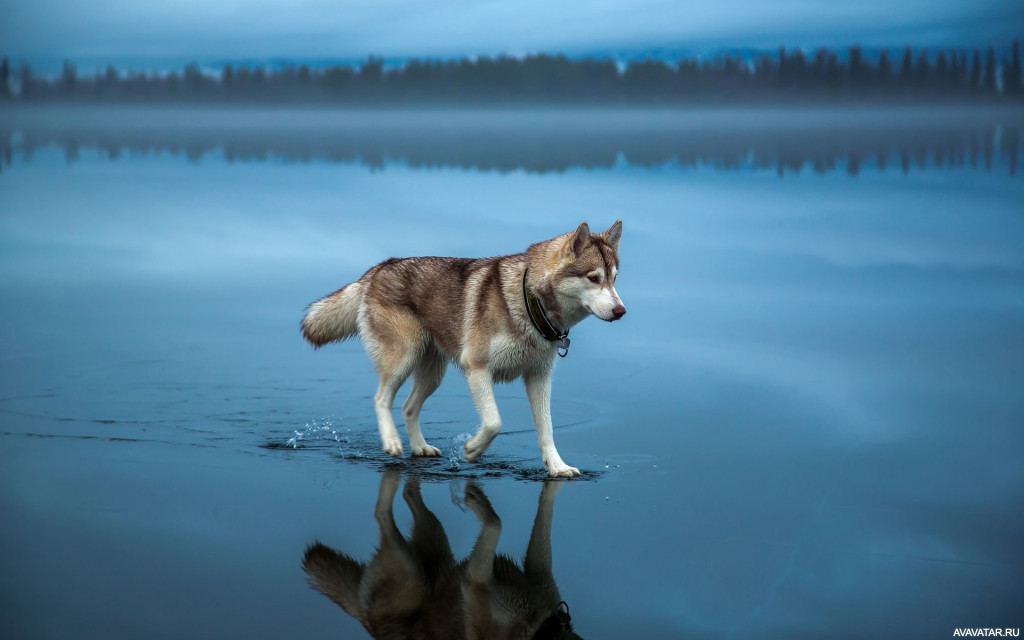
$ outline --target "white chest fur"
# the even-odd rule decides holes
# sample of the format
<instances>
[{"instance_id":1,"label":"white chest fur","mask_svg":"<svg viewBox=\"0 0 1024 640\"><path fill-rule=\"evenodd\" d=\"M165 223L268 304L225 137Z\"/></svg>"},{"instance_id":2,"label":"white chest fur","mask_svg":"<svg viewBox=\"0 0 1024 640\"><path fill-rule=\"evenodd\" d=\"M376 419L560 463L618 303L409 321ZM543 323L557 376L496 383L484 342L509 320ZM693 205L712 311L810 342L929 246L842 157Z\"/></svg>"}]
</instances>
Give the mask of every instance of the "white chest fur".
<instances>
[{"instance_id":1,"label":"white chest fur","mask_svg":"<svg viewBox=\"0 0 1024 640\"><path fill-rule=\"evenodd\" d=\"M529 371L550 366L554 355L554 348L547 343L539 345L532 341L517 340L506 334L500 334L491 338L489 351L490 359L489 368L495 380L502 381L510 381Z\"/></svg>"}]
</instances>

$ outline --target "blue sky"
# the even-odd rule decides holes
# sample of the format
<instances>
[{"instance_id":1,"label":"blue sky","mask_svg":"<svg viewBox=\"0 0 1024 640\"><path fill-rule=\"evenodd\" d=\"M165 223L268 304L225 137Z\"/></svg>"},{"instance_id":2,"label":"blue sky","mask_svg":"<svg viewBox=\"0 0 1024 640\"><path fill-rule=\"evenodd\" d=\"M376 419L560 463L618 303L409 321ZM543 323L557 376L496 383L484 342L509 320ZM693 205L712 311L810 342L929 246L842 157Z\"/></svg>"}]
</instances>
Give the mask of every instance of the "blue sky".
<instances>
[{"instance_id":1,"label":"blue sky","mask_svg":"<svg viewBox=\"0 0 1024 640\"><path fill-rule=\"evenodd\" d=\"M730 47L774 48L780 44L806 47L860 44L868 46L949 46L1004 45L1024 32L1024 0L717 0L699 3L658 0L555 2L551 0L332 0L160 0L4 0L0 25L0 53L46 67L68 57L81 63L156 66L194 59L207 64L229 60L316 59L355 60L372 53L392 59L423 56L449 57L476 54L560 52L572 55L620 55L664 51L696 53Z\"/></svg>"}]
</instances>

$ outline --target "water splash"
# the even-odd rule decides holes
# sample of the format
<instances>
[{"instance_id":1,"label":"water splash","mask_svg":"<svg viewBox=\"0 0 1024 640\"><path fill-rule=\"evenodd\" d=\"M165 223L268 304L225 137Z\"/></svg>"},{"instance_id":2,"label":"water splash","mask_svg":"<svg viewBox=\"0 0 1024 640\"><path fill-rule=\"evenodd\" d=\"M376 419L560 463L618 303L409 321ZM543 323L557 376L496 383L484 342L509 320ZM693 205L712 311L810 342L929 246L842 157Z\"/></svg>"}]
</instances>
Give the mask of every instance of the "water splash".
<instances>
[{"instance_id":1,"label":"water splash","mask_svg":"<svg viewBox=\"0 0 1024 640\"><path fill-rule=\"evenodd\" d=\"M457 471L460 467L460 463L465 462L464 451L465 444L473 435L469 433L463 432L450 439L449 446L448 460L449 462L449 468Z\"/></svg>"},{"instance_id":2,"label":"water splash","mask_svg":"<svg viewBox=\"0 0 1024 640\"><path fill-rule=\"evenodd\" d=\"M467 510L467 506L465 502L465 494L467 482L467 478L462 477L452 478L449 482L449 487L450 499L454 505L464 512Z\"/></svg>"},{"instance_id":3,"label":"water splash","mask_svg":"<svg viewBox=\"0 0 1024 640\"><path fill-rule=\"evenodd\" d=\"M294 435L286 441L286 446L295 449L307 446L307 443L322 446L325 442L329 443L332 441L340 446L349 440L348 434L351 428L336 427L331 419L325 418L320 418L306 424L302 430L294 430Z\"/></svg>"}]
</instances>

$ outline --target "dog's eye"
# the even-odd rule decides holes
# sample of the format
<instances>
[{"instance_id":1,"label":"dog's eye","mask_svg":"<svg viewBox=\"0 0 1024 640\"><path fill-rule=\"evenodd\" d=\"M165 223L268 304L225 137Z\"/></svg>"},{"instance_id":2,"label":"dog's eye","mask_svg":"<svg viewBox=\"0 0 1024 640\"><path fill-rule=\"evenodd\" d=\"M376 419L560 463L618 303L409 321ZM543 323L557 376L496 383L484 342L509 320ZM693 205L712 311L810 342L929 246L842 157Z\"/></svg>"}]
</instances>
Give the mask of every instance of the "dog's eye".
<instances>
[{"instance_id":1,"label":"dog's eye","mask_svg":"<svg viewBox=\"0 0 1024 640\"><path fill-rule=\"evenodd\" d=\"M595 284L599 284L601 280L600 276L598 275L591 275L587 277L589 281Z\"/></svg>"}]
</instances>

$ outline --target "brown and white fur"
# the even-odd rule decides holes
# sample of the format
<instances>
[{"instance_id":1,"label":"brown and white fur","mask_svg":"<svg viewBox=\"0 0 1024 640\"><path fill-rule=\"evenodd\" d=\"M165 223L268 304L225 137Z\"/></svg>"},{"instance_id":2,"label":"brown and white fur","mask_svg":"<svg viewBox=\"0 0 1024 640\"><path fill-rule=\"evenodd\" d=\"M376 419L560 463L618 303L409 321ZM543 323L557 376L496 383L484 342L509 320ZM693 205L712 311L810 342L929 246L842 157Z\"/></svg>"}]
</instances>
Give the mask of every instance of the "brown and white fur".
<instances>
[{"instance_id":1,"label":"brown and white fur","mask_svg":"<svg viewBox=\"0 0 1024 640\"><path fill-rule=\"evenodd\" d=\"M395 394L411 373L414 386L402 408L413 456L439 456L439 449L426 443L418 422L423 401L438 388L450 361L463 369L482 425L464 447L467 461L476 462L501 430L501 420L494 397L493 384L523 378L535 423L542 457L551 477L573 477L581 472L563 461L554 445L550 409L551 375L557 349L531 322L523 292L524 271L527 287L555 326L566 330L592 314L608 322L620 319L626 311L615 289L622 224L618 220L602 234L591 234L586 221L574 231L531 246L522 254L478 259L438 257L392 258L371 268L358 280L311 304L302 322L303 335L316 347L359 334L380 375L375 407L384 453L400 458L404 450L391 412Z\"/></svg>"},{"instance_id":2,"label":"brown and white fur","mask_svg":"<svg viewBox=\"0 0 1024 640\"><path fill-rule=\"evenodd\" d=\"M383 473L375 513L381 539L371 560L364 563L315 541L304 553L303 566L312 587L332 600L361 624L376 639L498 640L518 638L579 639L569 624L558 623L561 597L552 572L551 534L555 496L564 483L544 482L530 538L522 564L496 551L503 524L482 490L470 482L465 488L465 502L479 519L482 528L469 556L459 562L453 553L441 522L424 504L417 477L407 477L403 497L413 515L412 536L404 537L396 524L392 507L401 478L393 469Z\"/></svg>"}]
</instances>

